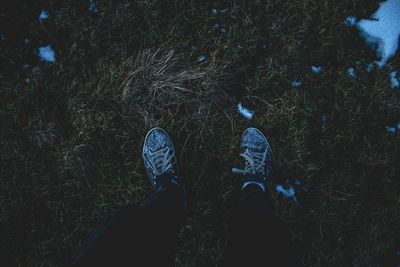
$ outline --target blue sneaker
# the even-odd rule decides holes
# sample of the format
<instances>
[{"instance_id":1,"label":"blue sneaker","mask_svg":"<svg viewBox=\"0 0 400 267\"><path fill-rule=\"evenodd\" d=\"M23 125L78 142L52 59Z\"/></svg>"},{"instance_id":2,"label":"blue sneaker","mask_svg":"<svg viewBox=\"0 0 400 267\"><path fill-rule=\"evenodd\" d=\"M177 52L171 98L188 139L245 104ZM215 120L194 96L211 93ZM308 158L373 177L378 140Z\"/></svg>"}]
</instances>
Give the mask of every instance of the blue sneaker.
<instances>
[{"instance_id":1,"label":"blue sneaker","mask_svg":"<svg viewBox=\"0 0 400 267\"><path fill-rule=\"evenodd\" d=\"M147 175L153 187L157 191L159 191L162 185L167 182L172 182L176 184L180 187L180 181L177 175L178 171L177 162L175 155L175 149L171 140L167 133L162 129L157 127L150 130L147 134L144 141L143 152L142 154Z\"/></svg>"},{"instance_id":2,"label":"blue sneaker","mask_svg":"<svg viewBox=\"0 0 400 267\"><path fill-rule=\"evenodd\" d=\"M268 142L266 138L260 131L255 128L247 128L244 132L241 138L240 151L240 155L243 159L242 164L243 169L233 168L231 172L244 175L244 179L242 189L249 184L256 184L260 186L265 193L268 181L267 180L272 170L272 151Z\"/></svg>"}]
</instances>

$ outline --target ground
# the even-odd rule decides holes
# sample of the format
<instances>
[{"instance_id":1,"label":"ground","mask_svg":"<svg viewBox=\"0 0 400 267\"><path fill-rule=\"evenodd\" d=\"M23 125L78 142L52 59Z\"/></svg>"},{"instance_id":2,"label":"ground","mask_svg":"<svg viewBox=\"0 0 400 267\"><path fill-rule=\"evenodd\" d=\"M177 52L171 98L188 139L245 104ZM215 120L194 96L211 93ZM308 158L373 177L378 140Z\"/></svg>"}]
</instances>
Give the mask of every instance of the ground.
<instances>
[{"instance_id":1,"label":"ground","mask_svg":"<svg viewBox=\"0 0 400 267\"><path fill-rule=\"evenodd\" d=\"M400 133L386 131L385 126L396 127L400 117L400 90L391 88L389 72L400 70L399 51L387 67L366 72L367 65L376 59L375 52L365 45L355 28L343 24L347 15L366 19L379 5L374 1L350 0L329 1L325 0L215 1L209 2L182 0L116 1L94 1L96 9L89 7L89 1L49 1L10 1L0 13L0 31L5 37L0 42L0 125L0 207L1 251L3 258L21 266L58 266L68 263L76 257L94 229L120 206L139 203L153 193L142 163L141 150L146 131L156 126L164 128L174 141L180 166L189 194L188 215L180 234L176 257L176 266L215 266L224 248L230 215L239 192L239 178L231 173L231 167L237 167L240 135L248 127L257 127L267 136L274 154L273 185L299 182L308 187L307 191L295 185L298 205L272 191L277 216L289 226L301 261L307 266L380 266L393 265L400 247ZM56 63L40 61L36 49L50 44L55 51ZM250 122L239 114L236 107L239 102L256 113ZM48 10L49 18L38 21L42 9ZM321 74L312 73L310 66L322 66ZM350 76L346 70L354 66L357 77ZM294 79L303 83L297 87L291 86Z\"/></svg>"}]
</instances>

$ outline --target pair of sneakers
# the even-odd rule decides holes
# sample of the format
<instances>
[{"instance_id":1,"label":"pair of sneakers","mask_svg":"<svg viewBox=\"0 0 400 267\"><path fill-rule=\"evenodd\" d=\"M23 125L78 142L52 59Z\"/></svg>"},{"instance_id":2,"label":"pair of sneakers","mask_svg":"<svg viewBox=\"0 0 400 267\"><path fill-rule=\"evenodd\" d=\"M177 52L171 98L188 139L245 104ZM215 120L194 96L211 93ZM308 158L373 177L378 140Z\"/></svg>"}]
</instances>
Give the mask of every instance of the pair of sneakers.
<instances>
[{"instance_id":1,"label":"pair of sneakers","mask_svg":"<svg viewBox=\"0 0 400 267\"><path fill-rule=\"evenodd\" d=\"M177 184L179 187L182 183L182 179L178 176L178 169L174 146L168 134L162 128L153 128L147 134L144 143L142 156L148 177L153 187L156 191L160 190L163 184L170 182ZM247 128L244 132L241 138L240 151L240 155L242 158L242 169L235 168L231 169L233 173L241 174L243 178L242 183L242 190L249 184L255 184L260 186L265 193L267 185L267 179L271 172L272 166L272 152L269 143L263 134L258 130L254 128Z\"/></svg>"}]
</instances>

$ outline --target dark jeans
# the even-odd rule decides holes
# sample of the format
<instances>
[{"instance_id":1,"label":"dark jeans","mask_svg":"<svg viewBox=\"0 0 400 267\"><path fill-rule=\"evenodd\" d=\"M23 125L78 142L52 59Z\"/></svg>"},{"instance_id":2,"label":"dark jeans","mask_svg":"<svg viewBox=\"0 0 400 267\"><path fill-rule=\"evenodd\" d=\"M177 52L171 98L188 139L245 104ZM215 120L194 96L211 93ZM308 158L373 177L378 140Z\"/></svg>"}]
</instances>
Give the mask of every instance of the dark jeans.
<instances>
[{"instance_id":1,"label":"dark jeans","mask_svg":"<svg viewBox=\"0 0 400 267\"><path fill-rule=\"evenodd\" d=\"M168 183L165 187L139 206L128 206L119 211L96 232L75 263L78 266L174 266L174 255L178 234L184 218L184 191L173 183ZM258 186L249 185L244 190L235 215L228 244L220 262L220 266L297 266L295 251L288 232L284 225L277 220L273 213L271 203L266 194L260 190Z\"/></svg>"}]
</instances>

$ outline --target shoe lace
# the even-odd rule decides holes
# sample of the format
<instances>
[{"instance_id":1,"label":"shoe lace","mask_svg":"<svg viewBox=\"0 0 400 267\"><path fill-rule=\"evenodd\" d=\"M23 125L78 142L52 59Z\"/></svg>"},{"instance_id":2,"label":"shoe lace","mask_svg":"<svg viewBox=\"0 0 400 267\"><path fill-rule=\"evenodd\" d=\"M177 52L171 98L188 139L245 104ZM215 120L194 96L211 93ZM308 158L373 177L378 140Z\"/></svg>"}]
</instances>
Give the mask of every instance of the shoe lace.
<instances>
[{"instance_id":1,"label":"shoe lace","mask_svg":"<svg viewBox=\"0 0 400 267\"><path fill-rule=\"evenodd\" d=\"M149 156L151 160L149 162L152 166L154 171L159 175L172 171L173 163L173 159L175 155L175 151L166 146L166 147L160 149L150 154L149 155Z\"/></svg>"},{"instance_id":2,"label":"shoe lace","mask_svg":"<svg viewBox=\"0 0 400 267\"><path fill-rule=\"evenodd\" d=\"M245 165L244 169L231 168L233 173L242 174L254 175L255 174L263 174L264 168L265 170L266 154L268 153L255 152L251 152L251 154L248 148L245 151L239 155L245 159Z\"/></svg>"}]
</instances>

